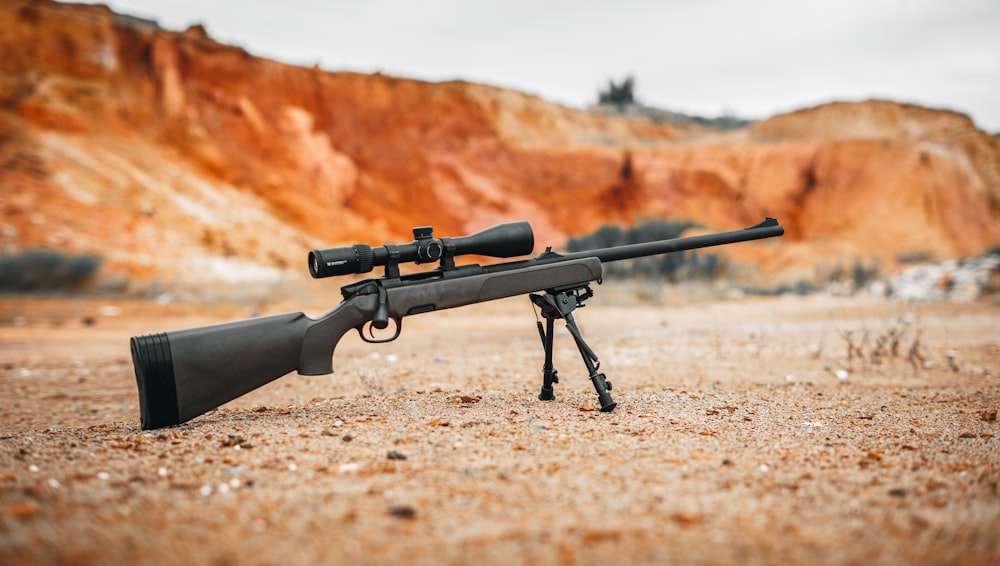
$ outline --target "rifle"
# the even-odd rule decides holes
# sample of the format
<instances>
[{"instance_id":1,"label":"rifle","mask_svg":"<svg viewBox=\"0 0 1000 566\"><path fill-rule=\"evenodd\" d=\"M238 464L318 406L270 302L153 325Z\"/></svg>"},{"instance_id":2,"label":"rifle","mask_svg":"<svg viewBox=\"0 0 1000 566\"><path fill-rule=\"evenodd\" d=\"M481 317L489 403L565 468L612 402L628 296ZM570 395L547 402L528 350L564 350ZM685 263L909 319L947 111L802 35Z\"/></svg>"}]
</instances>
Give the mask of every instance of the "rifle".
<instances>
[{"instance_id":1,"label":"rifle","mask_svg":"<svg viewBox=\"0 0 1000 566\"><path fill-rule=\"evenodd\" d=\"M549 248L534 258L483 266L475 264L456 266L455 257L468 254L504 258L530 254L534 248L533 232L527 221L503 223L465 237L435 238L431 226L413 228L414 241L407 244L388 244L374 248L365 244L310 251L308 258L310 274L315 278L366 273L384 265L384 277L361 280L341 287L343 302L315 320L299 312L131 337L130 344L139 394L141 427L148 430L183 423L291 372L307 375L332 374L332 356L342 336L354 328L366 343L394 341L401 333L403 317L519 295L527 294L547 323L536 322L545 353L540 400L553 400L558 376L552 362L554 321L561 318L574 339L598 395L601 411L610 412L617 406L609 392L613 386L599 370L599 359L583 339L572 313L594 295L589 283L602 281L602 263L779 236L785 231L773 217L741 230L562 254ZM408 262L420 264L441 262L436 270L400 275L399 264ZM392 320L395 328L391 337L377 338L373 329L386 330Z\"/></svg>"}]
</instances>

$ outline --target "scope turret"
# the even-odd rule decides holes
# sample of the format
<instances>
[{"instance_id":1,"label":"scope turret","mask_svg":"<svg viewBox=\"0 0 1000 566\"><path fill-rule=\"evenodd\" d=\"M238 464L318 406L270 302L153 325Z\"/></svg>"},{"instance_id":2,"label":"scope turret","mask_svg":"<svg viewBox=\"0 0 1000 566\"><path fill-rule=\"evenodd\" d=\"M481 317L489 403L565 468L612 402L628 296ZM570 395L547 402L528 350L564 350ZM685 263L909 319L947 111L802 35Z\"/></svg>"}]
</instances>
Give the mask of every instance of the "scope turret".
<instances>
[{"instance_id":1,"label":"scope turret","mask_svg":"<svg viewBox=\"0 0 1000 566\"><path fill-rule=\"evenodd\" d=\"M505 258L530 254L534 247L534 237L530 225L524 221L499 224L470 235L451 238L433 238L433 227L427 226L413 228L414 241L406 244L388 244L374 248L366 244L312 250L308 257L310 274L315 278L323 278L332 276L367 273L377 266L386 266L388 276L399 276L392 273L400 263L413 262L419 264L441 261L442 269L454 268L453 257L470 254L500 258Z\"/></svg>"}]
</instances>

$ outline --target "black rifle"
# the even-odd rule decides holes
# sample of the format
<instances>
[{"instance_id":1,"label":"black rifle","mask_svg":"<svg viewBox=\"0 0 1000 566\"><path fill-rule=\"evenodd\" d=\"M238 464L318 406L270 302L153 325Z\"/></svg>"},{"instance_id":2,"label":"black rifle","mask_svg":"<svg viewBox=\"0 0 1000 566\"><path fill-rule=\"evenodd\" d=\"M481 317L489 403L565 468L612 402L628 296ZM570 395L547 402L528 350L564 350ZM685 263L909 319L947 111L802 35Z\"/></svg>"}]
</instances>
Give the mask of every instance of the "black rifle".
<instances>
[{"instance_id":1,"label":"black rifle","mask_svg":"<svg viewBox=\"0 0 1000 566\"><path fill-rule=\"evenodd\" d=\"M785 232L775 219L768 218L754 226L740 230L564 254L555 253L549 248L535 258L491 265L455 265L454 257L466 254L504 258L530 254L534 247L534 236L528 222L507 222L465 237L435 239L431 227L414 228L414 242L373 248L366 244L311 251L308 266L314 278L370 272L376 266L385 266L385 276L342 286L343 302L315 320L299 312L133 337L130 345L139 393L141 428L151 429L183 423L295 370L302 375L332 374L332 355L339 340L354 328L365 342L389 342L400 336L402 317L524 294L539 308L547 324L537 323L544 348L543 383L538 399L551 400L558 377L552 362L554 320L563 319L580 352L599 397L602 412L612 411L616 405L609 393L612 385L599 370L598 358L584 340L571 313L593 295L589 282L602 280L602 263L779 236ZM400 276L400 262L431 263L441 262L436 270ZM377 339L372 329L387 329L391 319L396 327L391 337Z\"/></svg>"}]
</instances>

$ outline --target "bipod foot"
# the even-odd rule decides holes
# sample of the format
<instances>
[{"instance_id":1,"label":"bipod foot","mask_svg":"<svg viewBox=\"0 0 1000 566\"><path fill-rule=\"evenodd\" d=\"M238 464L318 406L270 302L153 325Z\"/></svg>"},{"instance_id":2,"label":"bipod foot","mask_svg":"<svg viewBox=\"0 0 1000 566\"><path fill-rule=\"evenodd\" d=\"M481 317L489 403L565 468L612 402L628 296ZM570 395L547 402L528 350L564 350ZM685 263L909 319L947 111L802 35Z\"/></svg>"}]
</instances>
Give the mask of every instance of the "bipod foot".
<instances>
[{"instance_id":1,"label":"bipod foot","mask_svg":"<svg viewBox=\"0 0 1000 566\"><path fill-rule=\"evenodd\" d=\"M591 380L598 394L602 412L612 412L618 404L611 398L609 391L613 388L611 382L607 380L603 373L598 373L591 376Z\"/></svg>"},{"instance_id":2,"label":"bipod foot","mask_svg":"<svg viewBox=\"0 0 1000 566\"><path fill-rule=\"evenodd\" d=\"M543 383L540 394L538 396L539 400L546 401L550 401L555 400L553 384L558 383L559 381L557 371L550 366L543 368Z\"/></svg>"}]
</instances>

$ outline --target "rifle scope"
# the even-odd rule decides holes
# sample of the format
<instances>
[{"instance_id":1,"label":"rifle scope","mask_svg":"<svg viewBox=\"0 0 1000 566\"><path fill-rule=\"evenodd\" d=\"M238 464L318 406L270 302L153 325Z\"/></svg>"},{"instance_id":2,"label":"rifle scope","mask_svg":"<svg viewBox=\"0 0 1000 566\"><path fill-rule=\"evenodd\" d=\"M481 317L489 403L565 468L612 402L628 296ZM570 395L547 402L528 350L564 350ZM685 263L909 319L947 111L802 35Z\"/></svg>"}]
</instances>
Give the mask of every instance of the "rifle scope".
<instances>
[{"instance_id":1,"label":"rifle scope","mask_svg":"<svg viewBox=\"0 0 1000 566\"><path fill-rule=\"evenodd\" d=\"M534 247L533 232L528 222L521 221L499 224L470 235L452 238L434 238L432 226L413 227L414 241L406 244L388 244L374 248L367 244L360 244L310 251L308 259L310 274L315 278L323 278L332 276L367 273L377 266L391 266L406 262L427 263L441 260L443 266L447 266L455 256L470 254L500 258L505 258L530 254Z\"/></svg>"}]
</instances>

